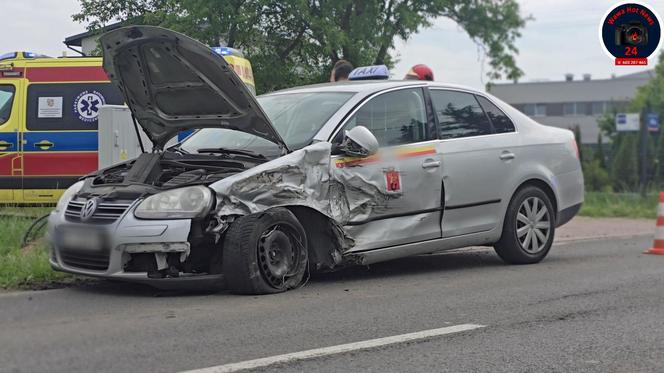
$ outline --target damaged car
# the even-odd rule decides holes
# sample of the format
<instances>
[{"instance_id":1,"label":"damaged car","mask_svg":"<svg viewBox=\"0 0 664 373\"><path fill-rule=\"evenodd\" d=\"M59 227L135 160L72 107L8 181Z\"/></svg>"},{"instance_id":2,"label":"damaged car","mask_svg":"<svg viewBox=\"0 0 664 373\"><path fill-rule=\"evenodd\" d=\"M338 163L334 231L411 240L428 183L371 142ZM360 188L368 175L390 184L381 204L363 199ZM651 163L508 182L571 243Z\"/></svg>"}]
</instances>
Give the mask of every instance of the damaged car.
<instances>
[{"instance_id":1,"label":"damaged car","mask_svg":"<svg viewBox=\"0 0 664 373\"><path fill-rule=\"evenodd\" d=\"M158 287L176 287L185 284L221 286L235 293L260 294L281 292L301 286L312 271L323 271L470 246L492 246L506 263L523 264L540 262L551 248L556 228L570 220L583 203L583 178L573 132L541 125L493 96L467 88L434 82L373 80L300 87L254 97L221 56L185 35L157 27L133 26L107 32L100 39L106 73L119 88L134 117L155 145L153 151L82 178L64 193L49 218L49 236L53 247L49 264L56 270L82 275L146 283ZM197 130L180 144L166 148L165 143L182 130Z\"/></svg>"}]
</instances>

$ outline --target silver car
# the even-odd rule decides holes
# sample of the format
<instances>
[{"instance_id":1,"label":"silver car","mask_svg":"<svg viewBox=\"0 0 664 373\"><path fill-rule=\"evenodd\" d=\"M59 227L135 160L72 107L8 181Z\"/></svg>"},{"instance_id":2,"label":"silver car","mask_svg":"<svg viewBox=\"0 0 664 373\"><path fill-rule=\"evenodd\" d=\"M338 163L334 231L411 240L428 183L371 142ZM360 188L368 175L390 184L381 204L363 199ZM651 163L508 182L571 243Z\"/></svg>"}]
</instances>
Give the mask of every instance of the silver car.
<instances>
[{"instance_id":1,"label":"silver car","mask_svg":"<svg viewBox=\"0 0 664 373\"><path fill-rule=\"evenodd\" d=\"M82 275L150 283L158 287L176 287L190 284L223 286L236 293L259 294L281 292L301 286L311 271L323 271L470 246L492 245L504 262L518 264L539 263L550 250L556 228L572 219L583 202L583 178L573 132L541 125L491 95L471 89L434 82L402 81L368 81L298 87L254 98L223 59L195 40L165 29L141 26L117 29L101 37L104 66L111 80L120 88L135 118L154 143L155 151L84 177L65 192L48 220L52 248L51 265L56 270ZM181 130L198 130L178 145L164 149L164 144Z\"/></svg>"}]
</instances>

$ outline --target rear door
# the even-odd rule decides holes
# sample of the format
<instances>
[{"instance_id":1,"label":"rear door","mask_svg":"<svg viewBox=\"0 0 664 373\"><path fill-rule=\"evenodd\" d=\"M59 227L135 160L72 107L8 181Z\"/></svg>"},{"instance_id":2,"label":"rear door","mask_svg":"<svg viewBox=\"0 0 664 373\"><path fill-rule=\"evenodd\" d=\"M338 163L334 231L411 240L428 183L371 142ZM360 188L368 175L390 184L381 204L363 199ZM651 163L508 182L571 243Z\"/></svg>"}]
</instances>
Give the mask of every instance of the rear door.
<instances>
[{"instance_id":1,"label":"rear door","mask_svg":"<svg viewBox=\"0 0 664 373\"><path fill-rule=\"evenodd\" d=\"M511 124L506 116L500 117L485 97L468 92L453 90L431 88L431 98L439 124L439 136L441 140L445 186L445 209L442 224L443 238L491 230L502 220L503 207L508 201L504 200L510 187L510 175L513 171L517 136L513 127L501 120L505 119ZM493 121L498 129L494 128Z\"/></svg>"},{"instance_id":2,"label":"rear door","mask_svg":"<svg viewBox=\"0 0 664 373\"><path fill-rule=\"evenodd\" d=\"M343 131L359 125L367 127L378 139L381 149L378 155L366 158L351 158L343 156L334 156L333 163L337 178L343 178L347 194L352 194L354 203L349 207L353 215L346 228L356 241L353 251L361 251L426 240L440 237L442 178L440 150L437 146L436 133L433 118L427 115L424 88L419 87L394 90L380 93L369 99L353 113L344 125Z\"/></svg>"},{"instance_id":3,"label":"rear door","mask_svg":"<svg viewBox=\"0 0 664 373\"><path fill-rule=\"evenodd\" d=\"M27 88L27 105L25 125L22 129L23 175L23 197L26 202L54 202L61 192L76 181L81 176L97 170L97 120L100 106L106 104L122 104L123 100L118 90L108 82L61 82L72 77L60 68L40 68L51 72L41 71L39 77L47 77L37 81L31 80ZM105 75L99 66L87 68L97 77ZM72 76L85 79L86 70L79 70Z\"/></svg>"},{"instance_id":4,"label":"rear door","mask_svg":"<svg viewBox=\"0 0 664 373\"><path fill-rule=\"evenodd\" d=\"M22 184L21 161L19 150L19 125L23 119L22 118L23 110L22 109L23 101L21 97L24 82L20 79L5 78L0 76L0 203L9 203L16 202L16 198L15 193L21 193Z\"/></svg>"}]
</instances>

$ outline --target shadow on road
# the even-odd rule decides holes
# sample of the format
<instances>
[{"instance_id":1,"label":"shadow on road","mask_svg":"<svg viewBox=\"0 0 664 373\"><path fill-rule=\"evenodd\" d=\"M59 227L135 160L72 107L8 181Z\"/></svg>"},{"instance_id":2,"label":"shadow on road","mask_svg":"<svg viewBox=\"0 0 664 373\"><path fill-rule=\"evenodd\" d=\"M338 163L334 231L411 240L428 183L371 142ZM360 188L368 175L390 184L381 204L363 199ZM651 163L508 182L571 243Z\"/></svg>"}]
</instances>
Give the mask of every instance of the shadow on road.
<instances>
[{"instance_id":1,"label":"shadow on road","mask_svg":"<svg viewBox=\"0 0 664 373\"><path fill-rule=\"evenodd\" d=\"M343 281L347 286L349 281L361 283L362 280L418 275L436 272L448 274L452 272L472 270L491 267L497 268L506 266L489 247L485 250L457 251L428 255L423 255L403 258L367 266L352 266L332 272L313 274L308 282L307 287L314 286L318 283L323 284L330 284ZM126 297L179 297L208 295L218 293L228 293L223 290L193 288L181 290L160 290L147 285L105 280L91 280L79 283L68 289L72 291Z\"/></svg>"},{"instance_id":2,"label":"shadow on road","mask_svg":"<svg viewBox=\"0 0 664 373\"><path fill-rule=\"evenodd\" d=\"M373 264L369 266L353 266L333 272L316 274L312 276L312 282L318 282L351 281L367 279L375 279L399 276L405 276L435 272L451 272L490 267L501 267L505 265L489 247L485 250L459 251L409 257L403 258L381 263Z\"/></svg>"}]
</instances>

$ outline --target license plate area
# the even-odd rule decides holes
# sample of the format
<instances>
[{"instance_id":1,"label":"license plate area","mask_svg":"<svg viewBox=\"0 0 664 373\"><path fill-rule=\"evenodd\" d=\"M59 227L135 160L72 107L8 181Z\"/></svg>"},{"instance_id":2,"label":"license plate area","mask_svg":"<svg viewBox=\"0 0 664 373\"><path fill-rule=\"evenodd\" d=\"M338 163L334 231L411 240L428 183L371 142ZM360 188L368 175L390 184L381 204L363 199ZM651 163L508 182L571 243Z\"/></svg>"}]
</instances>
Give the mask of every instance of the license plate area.
<instances>
[{"instance_id":1,"label":"license plate area","mask_svg":"<svg viewBox=\"0 0 664 373\"><path fill-rule=\"evenodd\" d=\"M85 252L102 252L107 250L108 244L107 236L105 232L97 228L88 226L84 227L72 226L58 228L57 238L58 246L67 250Z\"/></svg>"}]
</instances>

